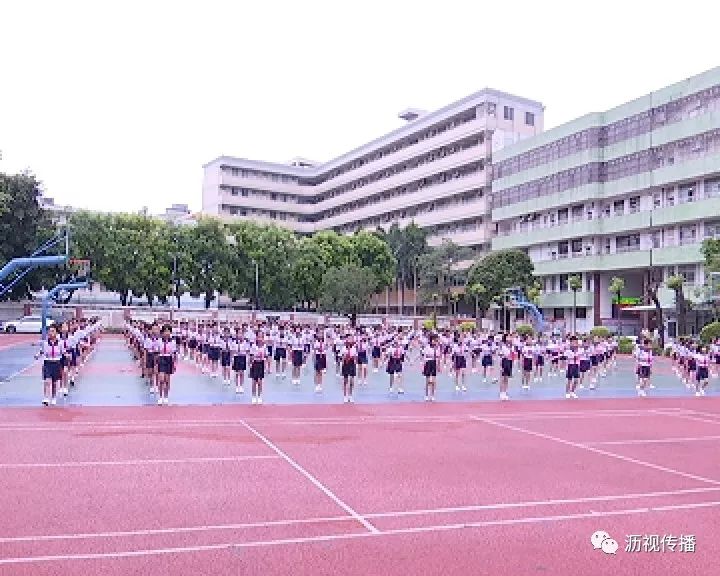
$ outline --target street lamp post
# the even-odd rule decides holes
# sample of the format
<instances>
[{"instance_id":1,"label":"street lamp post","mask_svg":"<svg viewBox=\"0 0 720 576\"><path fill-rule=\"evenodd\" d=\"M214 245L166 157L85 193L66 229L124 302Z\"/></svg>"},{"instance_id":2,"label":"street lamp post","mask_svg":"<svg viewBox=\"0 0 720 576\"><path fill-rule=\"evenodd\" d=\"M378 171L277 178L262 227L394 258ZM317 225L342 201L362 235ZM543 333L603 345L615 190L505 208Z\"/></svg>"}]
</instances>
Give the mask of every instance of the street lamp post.
<instances>
[{"instance_id":1,"label":"street lamp post","mask_svg":"<svg viewBox=\"0 0 720 576\"><path fill-rule=\"evenodd\" d=\"M418 255L414 259L414 276L413 283L414 293L413 312L413 316L416 317L417 315L418 291L418 281L417 277L418 271Z\"/></svg>"},{"instance_id":2,"label":"street lamp post","mask_svg":"<svg viewBox=\"0 0 720 576\"><path fill-rule=\"evenodd\" d=\"M255 267L255 287L254 310L260 310L259 293L259 265L258 261L253 259L252 261Z\"/></svg>"}]
</instances>

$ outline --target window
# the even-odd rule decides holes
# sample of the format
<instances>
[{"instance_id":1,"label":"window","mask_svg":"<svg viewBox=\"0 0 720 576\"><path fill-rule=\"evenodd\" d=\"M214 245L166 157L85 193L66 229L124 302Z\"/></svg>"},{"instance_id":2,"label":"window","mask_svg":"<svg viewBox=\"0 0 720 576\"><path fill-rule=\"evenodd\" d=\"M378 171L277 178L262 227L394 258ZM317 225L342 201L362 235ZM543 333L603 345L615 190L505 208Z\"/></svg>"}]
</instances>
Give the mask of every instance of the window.
<instances>
[{"instance_id":1,"label":"window","mask_svg":"<svg viewBox=\"0 0 720 576\"><path fill-rule=\"evenodd\" d=\"M575 239L571 241L571 251L574 253L581 253L583 249L583 244L582 239Z\"/></svg>"},{"instance_id":2,"label":"window","mask_svg":"<svg viewBox=\"0 0 720 576\"><path fill-rule=\"evenodd\" d=\"M565 317L565 309L563 308L554 308L553 313L554 320L563 320Z\"/></svg>"},{"instance_id":3,"label":"window","mask_svg":"<svg viewBox=\"0 0 720 576\"><path fill-rule=\"evenodd\" d=\"M692 226L680 227L680 245L691 244L695 243L696 239L696 232L697 234L696 226Z\"/></svg>"},{"instance_id":4,"label":"window","mask_svg":"<svg viewBox=\"0 0 720 576\"><path fill-rule=\"evenodd\" d=\"M559 276L559 290L562 292L568 291L568 278L569 278L567 274L563 274Z\"/></svg>"},{"instance_id":5,"label":"window","mask_svg":"<svg viewBox=\"0 0 720 576\"><path fill-rule=\"evenodd\" d=\"M586 291L591 291L592 289L592 276L590 273L586 273L588 274L585 274L585 287Z\"/></svg>"},{"instance_id":6,"label":"window","mask_svg":"<svg viewBox=\"0 0 720 576\"><path fill-rule=\"evenodd\" d=\"M690 284L694 284L696 276L695 273L695 265L682 265L677 267L677 274L683 277L686 283Z\"/></svg>"},{"instance_id":7,"label":"window","mask_svg":"<svg viewBox=\"0 0 720 576\"><path fill-rule=\"evenodd\" d=\"M514 110L513 108L508 106L504 106L504 119L507 120L514 120Z\"/></svg>"},{"instance_id":8,"label":"window","mask_svg":"<svg viewBox=\"0 0 720 576\"><path fill-rule=\"evenodd\" d=\"M690 203L694 201L695 197L695 185L689 185L680 187L679 192L679 203Z\"/></svg>"},{"instance_id":9,"label":"window","mask_svg":"<svg viewBox=\"0 0 720 576\"><path fill-rule=\"evenodd\" d=\"M535 125L534 120L534 114L530 112L526 112L525 115L525 124L528 126L533 126Z\"/></svg>"},{"instance_id":10,"label":"window","mask_svg":"<svg viewBox=\"0 0 720 576\"><path fill-rule=\"evenodd\" d=\"M704 234L705 238L711 238L720 239L720 220L711 221L705 222L704 227Z\"/></svg>"},{"instance_id":11,"label":"window","mask_svg":"<svg viewBox=\"0 0 720 576\"><path fill-rule=\"evenodd\" d=\"M710 180L705 181L705 197L709 198L716 197L720 197L720 179L716 179Z\"/></svg>"},{"instance_id":12,"label":"window","mask_svg":"<svg viewBox=\"0 0 720 576\"><path fill-rule=\"evenodd\" d=\"M560 256L560 258L566 258L568 254L568 243L567 241L563 241L558 244L558 252Z\"/></svg>"},{"instance_id":13,"label":"window","mask_svg":"<svg viewBox=\"0 0 720 576\"><path fill-rule=\"evenodd\" d=\"M586 319L587 317L587 309L584 307L579 307L575 309L575 314L577 319Z\"/></svg>"},{"instance_id":14,"label":"window","mask_svg":"<svg viewBox=\"0 0 720 576\"><path fill-rule=\"evenodd\" d=\"M661 237L661 232L659 231L655 231L651 233L652 243L652 248L655 249L661 248L662 244Z\"/></svg>"},{"instance_id":15,"label":"window","mask_svg":"<svg viewBox=\"0 0 720 576\"><path fill-rule=\"evenodd\" d=\"M625 252L630 251L639 250L640 246L640 234L632 234L634 235L620 236L616 237L616 252Z\"/></svg>"},{"instance_id":16,"label":"window","mask_svg":"<svg viewBox=\"0 0 720 576\"><path fill-rule=\"evenodd\" d=\"M620 201L615 201L613 205L615 215L623 215L624 213L624 200L618 200Z\"/></svg>"},{"instance_id":17,"label":"window","mask_svg":"<svg viewBox=\"0 0 720 576\"><path fill-rule=\"evenodd\" d=\"M641 197L637 196L635 197L631 197L629 200L629 212L631 213L635 213L639 211L640 207L640 198Z\"/></svg>"}]
</instances>

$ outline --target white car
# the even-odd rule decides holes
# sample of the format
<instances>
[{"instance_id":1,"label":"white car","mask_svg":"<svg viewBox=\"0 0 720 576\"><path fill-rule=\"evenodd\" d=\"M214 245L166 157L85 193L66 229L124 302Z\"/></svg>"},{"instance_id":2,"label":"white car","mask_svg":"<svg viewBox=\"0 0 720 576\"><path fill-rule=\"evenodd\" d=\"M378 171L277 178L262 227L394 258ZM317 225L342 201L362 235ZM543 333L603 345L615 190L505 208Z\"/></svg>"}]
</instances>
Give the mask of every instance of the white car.
<instances>
[{"instance_id":1,"label":"white car","mask_svg":"<svg viewBox=\"0 0 720 576\"><path fill-rule=\"evenodd\" d=\"M10 333L42 333L42 319L40 315L30 315L14 321L10 321L0 324L3 332ZM51 318L47 318L47 325L48 327L56 323Z\"/></svg>"}]
</instances>

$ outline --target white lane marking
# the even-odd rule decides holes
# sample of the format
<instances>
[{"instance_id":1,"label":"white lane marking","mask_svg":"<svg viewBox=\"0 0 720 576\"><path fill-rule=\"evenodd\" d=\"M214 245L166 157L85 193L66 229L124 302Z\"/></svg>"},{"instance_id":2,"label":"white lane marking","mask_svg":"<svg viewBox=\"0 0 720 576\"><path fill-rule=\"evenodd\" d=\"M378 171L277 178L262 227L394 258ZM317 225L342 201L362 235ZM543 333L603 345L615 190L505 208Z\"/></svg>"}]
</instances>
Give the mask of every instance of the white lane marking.
<instances>
[{"instance_id":1,"label":"white lane marking","mask_svg":"<svg viewBox=\"0 0 720 576\"><path fill-rule=\"evenodd\" d=\"M35 366L41 362L38 360L33 360L30 364L19 370L10 375L3 380L2 383L7 383L14 379Z\"/></svg>"},{"instance_id":2,"label":"white lane marking","mask_svg":"<svg viewBox=\"0 0 720 576\"><path fill-rule=\"evenodd\" d=\"M690 421L700 422L713 424L717 425L720 424L720 419L714 419L693 415L689 413L672 413L671 416L685 420Z\"/></svg>"},{"instance_id":3,"label":"white lane marking","mask_svg":"<svg viewBox=\"0 0 720 576\"><path fill-rule=\"evenodd\" d=\"M706 441L719 440L720 436L704 436L702 437L678 437L654 439L639 439L619 440L613 441L583 442L584 445L591 446L616 445L631 445L654 444L676 443L700 441Z\"/></svg>"},{"instance_id":4,"label":"white lane marking","mask_svg":"<svg viewBox=\"0 0 720 576\"><path fill-rule=\"evenodd\" d=\"M499 427L562 444L630 463L690 479L715 485L720 485L720 481L707 478L644 461L611 452L601 449L542 433L479 417L475 416L475 420L494 426Z\"/></svg>"},{"instance_id":5,"label":"white lane marking","mask_svg":"<svg viewBox=\"0 0 720 576\"><path fill-rule=\"evenodd\" d=\"M360 523L371 533L377 533L378 529L342 500L310 473L261 433L251 426L243 421L241 421L249 431L308 480L341 508Z\"/></svg>"},{"instance_id":6,"label":"white lane marking","mask_svg":"<svg viewBox=\"0 0 720 576\"><path fill-rule=\"evenodd\" d=\"M460 512L466 512L523 508L531 508L558 505L609 502L707 493L720 491L720 487L703 487L699 488L641 493L630 493L617 495L584 497L579 498L480 505L384 512L364 514L364 518L399 518L413 516L427 516ZM146 529L106 532L45 535L10 537L0 537L0 543L32 541L72 540L129 537L168 534L234 530L249 528L263 528L267 527L357 521L353 516L322 517L302 519L291 519L233 524L208 525L155 529Z\"/></svg>"},{"instance_id":7,"label":"white lane marking","mask_svg":"<svg viewBox=\"0 0 720 576\"><path fill-rule=\"evenodd\" d=\"M117 466L181 464L197 464L219 462L239 462L253 460L260 460L279 459L281 458L274 454L271 455L249 455L229 457L209 457L166 459L142 459L120 460L76 461L37 463L0 463L0 469L17 469L50 468L92 467L101 466Z\"/></svg>"},{"instance_id":8,"label":"white lane marking","mask_svg":"<svg viewBox=\"0 0 720 576\"><path fill-rule=\"evenodd\" d=\"M652 508L643 508L549 516L516 518L514 519L426 526L373 532L368 531L352 533L242 542L233 542L185 547L145 549L115 552L37 556L8 558L0 558L0 565L11 564L25 564L47 562L130 558L163 555L240 549L349 540L353 539L459 530L474 528L555 522L571 520L617 516L630 516L640 514L698 508L708 508L720 506L720 500L710 502Z\"/></svg>"}]
</instances>

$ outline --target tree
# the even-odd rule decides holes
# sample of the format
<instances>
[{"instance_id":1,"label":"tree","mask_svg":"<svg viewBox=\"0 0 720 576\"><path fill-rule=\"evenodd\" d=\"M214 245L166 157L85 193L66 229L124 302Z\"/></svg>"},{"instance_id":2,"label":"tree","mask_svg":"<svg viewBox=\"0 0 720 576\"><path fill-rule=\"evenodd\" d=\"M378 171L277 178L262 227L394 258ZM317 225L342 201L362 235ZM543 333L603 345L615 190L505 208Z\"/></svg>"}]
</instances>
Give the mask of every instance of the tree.
<instances>
[{"instance_id":1,"label":"tree","mask_svg":"<svg viewBox=\"0 0 720 576\"><path fill-rule=\"evenodd\" d=\"M646 284L645 291L648 299L653 303L655 307L657 328L659 336L659 345L664 351L665 345L665 332L664 315L658 292L662 282L654 277L652 269L651 271L650 269L648 282Z\"/></svg>"},{"instance_id":2,"label":"tree","mask_svg":"<svg viewBox=\"0 0 720 576\"><path fill-rule=\"evenodd\" d=\"M400 298L400 309L404 310L405 300L405 289L413 286L419 258L428 251L427 240L427 231L420 227L413 221L404 228L400 228L397 222L392 223L386 235L381 229L376 234L387 242L396 261L396 281Z\"/></svg>"},{"instance_id":3,"label":"tree","mask_svg":"<svg viewBox=\"0 0 720 576\"><path fill-rule=\"evenodd\" d=\"M715 273L720 273L720 239L707 238L702 245L702 251L704 258L704 266L706 272Z\"/></svg>"},{"instance_id":4,"label":"tree","mask_svg":"<svg viewBox=\"0 0 720 576\"><path fill-rule=\"evenodd\" d=\"M360 266L355 263L350 263L337 268L331 268L324 274L321 287L320 308L325 311L346 314L350 319L353 327L356 323L357 314L368 307L372 295L376 290L376 277L372 270Z\"/></svg>"},{"instance_id":5,"label":"tree","mask_svg":"<svg viewBox=\"0 0 720 576\"><path fill-rule=\"evenodd\" d=\"M396 260L392 253L388 243L380 239L374 234L366 232L360 232L350 237L352 253L351 260L361 267L370 269L375 276L376 280L375 284L376 290L380 290L390 286L395 276Z\"/></svg>"},{"instance_id":6,"label":"tree","mask_svg":"<svg viewBox=\"0 0 720 576\"><path fill-rule=\"evenodd\" d=\"M503 250L495 252L491 252L472 266L468 274L468 285L478 284L484 287L485 291L481 295L479 303L483 316L494 302L504 302L505 291L510 288L517 287L527 291L534 283L533 273L534 267L528 255L521 251L515 250ZM503 326L506 320L503 316Z\"/></svg>"},{"instance_id":7,"label":"tree","mask_svg":"<svg viewBox=\"0 0 720 576\"><path fill-rule=\"evenodd\" d=\"M328 259L323 248L320 243L314 242L312 238L305 237L300 239L297 246L296 257L293 263L293 282L297 296L300 302L310 307L314 301L316 304L320 297L323 277L328 268L327 263Z\"/></svg>"},{"instance_id":8,"label":"tree","mask_svg":"<svg viewBox=\"0 0 720 576\"><path fill-rule=\"evenodd\" d=\"M474 307L476 323L477 328L482 328L482 324L481 320L485 315L493 300L487 298L487 290L483 284L476 282L468 285L466 288L466 294L470 297L474 299Z\"/></svg>"},{"instance_id":9,"label":"tree","mask_svg":"<svg viewBox=\"0 0 720 576\"><path fill-rule=\"evenodd\" d=\"M621 295L625 288L625 282L623 278L619 277L612 277L608 288L609 292L616 297L617 316L618 322L618 334L621 335L622 334L621 323L622 323L621 316Z\"/></svg>"},{"instance_id":10,"label":"tree","mask_svg":"<svg viewBox=\"0 0 720 576\"><path fill-rule=\"evenodd\" d=\"M41 195L40 182L30 173L8 175L0 173L0 203L3 207L0 211L0 267L13 258L27 257L48 239L52 238L56 231L45 213L39 206L38 199ZM5 297L12 299L30 298L32 290L41 289L58 272L46 269L38 268L27 274Z\"/></svg>"},{"instance_id":11,"label":"tree","mask_svg":"<svg viewBox=\"0 0 720 576\"><path fill-rule=\"evenodd\" d=\"M676 275L669 277L666 283L667 287L675 293L675 303L677 323L677 328L676 333L680 336L685 335L687 327L686 322L686 315L688 307L687 301L685 297L683 287L684 287L685 279L682 275Z\"/></svg>"},{"instance_id":12,"label":"tree","mask_svg":"<svg viewBox=\"0 0 720 576\"><path fill-rule=\"evenodd\" d=\"M573 316L572 331L574 335L576 333L577 307L577 293L582 287L582 280L580 276L576 275L573 275L568 278L568 286L573 293Z\"/></svg>"},{"instance_id":13,"label":"tree","mask_svg":"<svg viewBox=\"0 0 720 576\"><path fill-rule=\"evenodd\" d=\"M235 271L230 270L230 246L227 239L229 233L219 220L212 218L203 218L189 231L187 251L190 258L186 277L191 295L198 297L203 293L205 308L209 308L216 293L223 293L229 285L229 278Z\"/></svg>"},{"instance_id":14,"label":"tree","mask_svg":"<svg viewBox=\"0 0 720 576\"><path fill-rule=\"evenodd\" d=\"M447 239L443 239L441 244L431 249L419 258L420 288L426 301L436 294L445 296L448 308L448 314L452 313L452 300L451 295L453 287L465 284L465 280L468 272L459 265L470 258L472 253L470 249L458 245ZM438 303L434 299L434 306Z\"/></svg>"}]
</instances>

